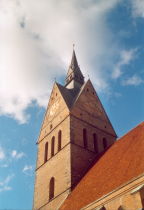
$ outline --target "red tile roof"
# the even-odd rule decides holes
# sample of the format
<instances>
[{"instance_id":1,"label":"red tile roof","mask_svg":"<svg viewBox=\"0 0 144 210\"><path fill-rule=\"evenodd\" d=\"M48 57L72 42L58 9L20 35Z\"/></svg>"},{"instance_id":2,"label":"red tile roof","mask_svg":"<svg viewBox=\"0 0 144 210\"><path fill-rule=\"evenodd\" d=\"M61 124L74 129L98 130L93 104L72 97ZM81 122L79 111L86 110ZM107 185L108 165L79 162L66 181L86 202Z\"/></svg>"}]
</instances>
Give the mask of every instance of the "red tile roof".
<instances>
[{"instance_id":1,"label":"red tile roof","mask_svg":"<svg viewBox=\"0 0 144 210\"><path fill-rule=\"evenodd\" d=\"M65 201L60 210L78 210L103 196L129 181L134 178L144 173L144 122L143 122L121 138L114 143L94 165L82 179Z\"/></svg>"}]
</instances>

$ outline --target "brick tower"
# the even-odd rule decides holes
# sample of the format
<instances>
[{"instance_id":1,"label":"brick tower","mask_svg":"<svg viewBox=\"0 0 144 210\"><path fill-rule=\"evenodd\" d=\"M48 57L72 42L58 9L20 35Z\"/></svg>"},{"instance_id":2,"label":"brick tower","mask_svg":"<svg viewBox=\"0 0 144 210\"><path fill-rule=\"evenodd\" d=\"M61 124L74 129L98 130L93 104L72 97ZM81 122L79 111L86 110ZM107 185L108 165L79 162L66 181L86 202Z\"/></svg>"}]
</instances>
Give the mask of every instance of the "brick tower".
<instances>
[{"instance_id":1,"label":"brick tower","mask_svg":"<svg viewBox=\"0 0 144 210\"><path fill-rule=\"evenodd\" d=\"M92 163L99 155L102 152L110 146L116 140L116 134L114 130L90 80L84 82L84 77L80 69L76 58L75 51L73 51L72 59L68 71L65 82L65 86L55 83L52 90L45 116L43 122L38 141L38 149L35 184L34 199L33 209L36 210L40 209L43 210L57 210L61 205L92 164Z\"/></svg>"}]
</instances>

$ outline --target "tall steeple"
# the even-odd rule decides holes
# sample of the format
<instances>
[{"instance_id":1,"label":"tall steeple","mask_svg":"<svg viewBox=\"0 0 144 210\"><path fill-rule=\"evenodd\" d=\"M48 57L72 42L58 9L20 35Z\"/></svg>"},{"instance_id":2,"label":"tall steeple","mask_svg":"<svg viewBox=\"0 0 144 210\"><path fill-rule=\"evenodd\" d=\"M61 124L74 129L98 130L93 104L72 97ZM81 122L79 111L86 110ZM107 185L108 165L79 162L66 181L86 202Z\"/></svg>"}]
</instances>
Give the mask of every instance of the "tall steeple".
<instances>
[{"instance_id":1,"label":"tall steeple","mask_svg":"<svg viewBox=\"0 0 144 210\"><path fill-rule=\"evenodd\" d=\"M71 63L69 67L68 72L66 78L66 84L65 86L70 89L75 88L80 88L84 83L84 77L79 67L76 56L74 48L73 51Z\"/></svg>"},{"instance_id":2,"label":"tall steeple","mask_svg":"<svg viewBox=\"0 0 144 210\"><path fill-rule=\"evenodd\" d=\"M59 84L55 82L51 94L47 109L37 143L38 147L35 186L33 210L59 210L61 205L90 167L97 158L115 141L116 137L115 131L114 131L98 97L90 80L89 80L84 83L84 78L81 72L76 57L74 49L73 52L71 63L69 67L65 86Z\"/></svg>"}]
</instances>

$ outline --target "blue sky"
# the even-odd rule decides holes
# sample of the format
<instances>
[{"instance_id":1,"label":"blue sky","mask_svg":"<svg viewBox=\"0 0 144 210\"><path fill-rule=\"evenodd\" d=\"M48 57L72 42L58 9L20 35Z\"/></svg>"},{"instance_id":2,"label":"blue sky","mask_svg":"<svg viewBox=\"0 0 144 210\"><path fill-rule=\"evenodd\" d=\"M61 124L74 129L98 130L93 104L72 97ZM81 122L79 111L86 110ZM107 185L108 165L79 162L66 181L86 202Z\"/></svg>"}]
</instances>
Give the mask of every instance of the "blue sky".
<instances>
[{"instance_id":1,"label":"blue sky","mask_svg":"<svg viewBox=\"0 0 144 210\"><path fill-rule=\"evenodd\" d=\"M113 125L119 137L123 135L138 124L143 121L144 117L144 45L144 0L100 0L95 1L81 0L60 1L54 0L1 0L0 5L0 94L0 209L8 209L27 210L32 208L33 193L34 185L34 172L36 160L36 143L51 89L55 78L58 82L63 84L65 76L71 58L73 42L76 44L75 49L80 67L86 79L90 77L95 87Z\"/></svg>"}]
</instances>

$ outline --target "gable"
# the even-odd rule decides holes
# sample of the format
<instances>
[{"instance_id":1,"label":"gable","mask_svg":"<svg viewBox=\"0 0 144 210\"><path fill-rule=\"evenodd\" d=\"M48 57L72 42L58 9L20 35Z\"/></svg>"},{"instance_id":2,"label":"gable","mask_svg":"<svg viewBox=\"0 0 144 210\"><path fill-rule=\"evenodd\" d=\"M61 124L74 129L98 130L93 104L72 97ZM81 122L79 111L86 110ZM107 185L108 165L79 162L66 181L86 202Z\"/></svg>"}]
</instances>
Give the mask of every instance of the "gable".
<instances>
[{"instance_id":1,"label":"gable","mask_svg":"<svg viewBox=\"0 0 144 210\"><path fill-rule=\"evenodd\" d=\"M61 113L61 110L66 109L68 110L68 107L65 100L64 99L63 95L62 95L57 83L55 83L53 88L51 94L48 105L45 117L45 120L48 122L52 120L60 111Z\"/></svg>"},{"instance_id":2,"label":"gable","mask_svg":"<svg viewBox=\"0 0 144 210\"><path fill-rule=\"evenodd\" d=\"M78 113L82 113L83 117L84 120L89 122L93 124L95 126L101 128L99 129L104 129L108 132L116 136L116 134L107 115L101 102L90 80L88 80L82 87L78 95L73 104L71 111L72 114L77 116L81 115Z\"/></svg>"},{"instance_id":3,"label":"gable","mask_svg":"<svg viewBox=\"0 0 144 210\"><path fill-rule=\"evenodd\" d=\"M57 122L57 125L61 119L62 121L62 116L60 116L60 120L58 116L62 113L63 113L63 117L64 117L69 113L69 109L67 104L63 96L58 84L56 83L55 83L52 90L49 101L42 125L39 137L39 142L45 135L45 134L49 132L50 128L46 128L49 126L50 127L52 122L55 121L55 127Z\"/></svg>"}]
</instances>

